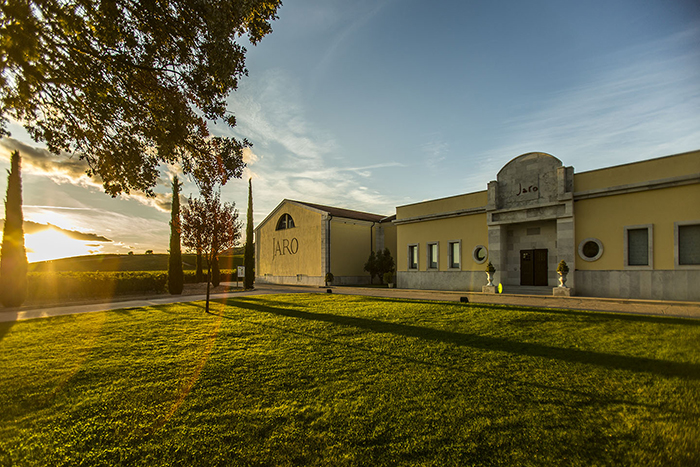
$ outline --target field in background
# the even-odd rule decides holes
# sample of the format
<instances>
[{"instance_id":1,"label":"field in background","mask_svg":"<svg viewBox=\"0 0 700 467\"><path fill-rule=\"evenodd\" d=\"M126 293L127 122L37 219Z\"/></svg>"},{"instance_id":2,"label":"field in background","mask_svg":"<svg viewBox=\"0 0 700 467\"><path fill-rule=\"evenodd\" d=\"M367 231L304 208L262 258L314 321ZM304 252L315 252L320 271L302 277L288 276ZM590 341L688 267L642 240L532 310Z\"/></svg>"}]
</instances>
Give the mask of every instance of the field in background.
<instances>
[{"instance_id":1,"label":"field in background","mask_svg":"<svg viewBox=\"0 0 700 467\"><path fill-rule=\"evenodd\" d=\"M700 465L700 320L655 317L316 294L230 298L228 305L214 304L213 315L205 314L200 302L0 324L0 465L331 465L335 466L396 465Z\"/></svg>"},{"instance_id":2,"label":"field in background","mask_svg":"<svg viewBox=\"0 0 700 467\"><path fill-rule=\"evenodd\" d=\"M68 271L80 272L121 271L168 271L168 254L140 254L128 255L106 254L104 255L87 255L33 263L29 264L29 272ZM220 260L220 269L234 269L238 266L243 264L243 254L221 255ZM183 254L183 269L192 270L196 269L196 255L190 254Z\"/></svg>"}]
</instances>

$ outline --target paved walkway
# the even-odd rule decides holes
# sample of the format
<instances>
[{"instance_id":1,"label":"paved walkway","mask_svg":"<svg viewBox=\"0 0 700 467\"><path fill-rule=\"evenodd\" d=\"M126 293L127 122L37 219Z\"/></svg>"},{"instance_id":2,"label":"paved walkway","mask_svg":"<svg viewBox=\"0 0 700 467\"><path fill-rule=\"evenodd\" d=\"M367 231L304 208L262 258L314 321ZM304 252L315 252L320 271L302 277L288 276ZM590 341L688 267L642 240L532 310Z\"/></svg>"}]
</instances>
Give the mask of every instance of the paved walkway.
<instances>
[{"instance_id":1,"label":"paved walkway","mask_svg":"<svg viewBox=\"0 0 700 467\"><path fill-rule=\"evenodd\" d=\"M557 297L545 295L501 294L488 294L472 292L462 292L361 287L331 287L332 293L393 298L446 301L459 301L463 297L467 297L470 303L498 304L583 310L670 316L700 319L700 302L684 302L583 297ZM14 321L73 314L160 305L164 304L205 300L206 295L158 295L152 297L121 301L75 305L58 306L36 309L0 311L0 322ZM318 287L259 284L253 291L220 293L210 295L213 300L252 295L296 293L327 293L327 289Z\"/></svg>"}]
</instances>

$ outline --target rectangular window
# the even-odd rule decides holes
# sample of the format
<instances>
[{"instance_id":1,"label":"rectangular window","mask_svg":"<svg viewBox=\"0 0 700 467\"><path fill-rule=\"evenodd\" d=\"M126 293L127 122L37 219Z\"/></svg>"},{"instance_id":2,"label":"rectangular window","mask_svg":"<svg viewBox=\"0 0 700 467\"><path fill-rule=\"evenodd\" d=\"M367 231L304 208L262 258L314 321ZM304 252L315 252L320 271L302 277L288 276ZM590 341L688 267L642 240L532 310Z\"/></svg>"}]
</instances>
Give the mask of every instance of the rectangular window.
<instances>
[{"instance_id":1,"label":"rectangular window","mask_svg":"<svg viewBox=\"0 0 700 467\"><path fill-rule=\"evenodd\" d=\"M653 265L653 235L652 224L647 225L629 226L624 227L624 259L625 267L648 269L652 269Z\"/></svg>"},{"instance_id":2,"label":"rectangular window","mask_svg":"<svg viewBox=\"0 0 700 467\"><path fill-rule=\"evenodd\" d=\"M408 245L408 269L412 269L417 270L418 268L418 244Z\"/></svg>"},{"instance_id":3,"label":"rectangular window","mask_svg":"<svg viewBox=\"0 0 700 467\"><path fill-rule=\"evenodd\" d=\"M648 229L631 229L627 231L628 235L628 265L633 266L648 266L649 262L648 253Z\"/></svg>"},{"instance_id":4,"label":"rectangular window","mask_svg":"<svg viewBox=\"0 0 700 467\"><path fill-rule=\"evenodd\" d=\"M700 265L700 222L699 224L683 225L677 225L677 247L678 265Z\"/></svg>"},{"instance_id":5,"label":"rectangular window","mask_svg":"<svg viewBox=\"0 0 700 467\"><path fill-rule=\"evenodd\" d=\"M448 246L449 266L450 269L460 269L461 251L461 244L458 240L453 242L449 242Z\"/></svg>"},{"instance_id":6,"label":"rectangular window","mask_svg":"<svg viewBox=\"0 0 700 467\"><path fill-rule=\"evenodd\" d=\"M427 246L428 255L427 262L429 269L438 269L438 243L429 243Z\"/></svg>"}]
</instances>

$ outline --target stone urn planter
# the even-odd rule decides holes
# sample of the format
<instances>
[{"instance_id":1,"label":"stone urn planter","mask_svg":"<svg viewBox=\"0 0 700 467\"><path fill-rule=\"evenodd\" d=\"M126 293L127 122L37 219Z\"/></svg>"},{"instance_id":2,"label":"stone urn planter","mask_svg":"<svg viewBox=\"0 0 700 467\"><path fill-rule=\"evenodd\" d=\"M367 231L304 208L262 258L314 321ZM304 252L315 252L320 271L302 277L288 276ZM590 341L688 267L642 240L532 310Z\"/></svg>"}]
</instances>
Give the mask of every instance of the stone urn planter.
<instances>
[{"instance_id":1,"label":"stone urn planter","mask_svg":"<svg viewBox=\"0 0 700 467\"><path fill-rule=\"evenodd\" d=\"M495 267L493 266L491 262L489 262L486 268L485 273L486 271L488 281L487 286L492 287L494 286L493 281L493 275L496 271Z\"/></svg>"},{"instance_id":2,"label":"stone urn planter","mask_svg":"<svg viewBox=\"0 0 700 467\"><path fill-rule=\"evenodd\" d=\"M569 272L569 268L565 261L563 260L558 264L557 271L559 278L559 285L558 287L562 288L566 288L566 284L568 272Z\"/></svg>"}]
</instances>

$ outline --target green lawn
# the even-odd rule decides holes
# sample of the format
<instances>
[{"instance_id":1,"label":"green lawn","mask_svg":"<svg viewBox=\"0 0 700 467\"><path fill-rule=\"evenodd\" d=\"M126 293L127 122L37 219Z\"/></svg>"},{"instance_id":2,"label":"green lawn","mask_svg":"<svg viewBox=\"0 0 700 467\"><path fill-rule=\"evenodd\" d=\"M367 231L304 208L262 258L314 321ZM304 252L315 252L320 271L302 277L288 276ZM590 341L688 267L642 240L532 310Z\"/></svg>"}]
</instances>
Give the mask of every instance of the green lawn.
<instances>
[{"instance_id":1,"label":"green lawn","mask_svg":"<svg viewBox=\"0 0 700 467\"><path fill-rule=\"evenodd\" d=\"M700 465L700 320L693 320L369 298L321 294L242 297L213 307L215 315L204 314L201 303L87 314L0 325L0 465L271 465L375 466L380 465Z\"/></svg>"}]
</instances>

